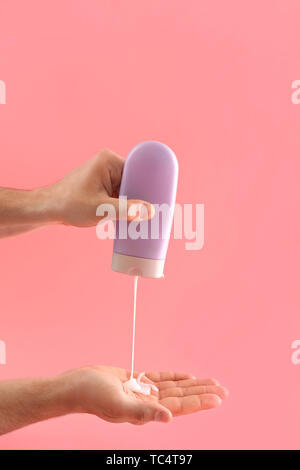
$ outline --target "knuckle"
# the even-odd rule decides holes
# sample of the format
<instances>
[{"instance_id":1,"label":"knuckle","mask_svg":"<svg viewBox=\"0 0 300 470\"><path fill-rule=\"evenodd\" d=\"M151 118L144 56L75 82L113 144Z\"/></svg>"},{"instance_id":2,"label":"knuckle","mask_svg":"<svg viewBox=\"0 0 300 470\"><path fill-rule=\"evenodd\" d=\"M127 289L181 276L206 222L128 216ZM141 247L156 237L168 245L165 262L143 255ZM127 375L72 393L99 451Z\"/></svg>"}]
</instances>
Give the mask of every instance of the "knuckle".
<instances>
[{"instance_id":1,"label":"knuckle","mask_svg":"<svg viewBox=\"0 0 300 470\"><path fill-rule=\"evenodd\" d=\"M108 156L110 156L112 152L108 149L106 148L104 148L100 150L97 155L97 159L101 161L105 160L106 159L110 157Z\"/></svg>"}]
</instances>

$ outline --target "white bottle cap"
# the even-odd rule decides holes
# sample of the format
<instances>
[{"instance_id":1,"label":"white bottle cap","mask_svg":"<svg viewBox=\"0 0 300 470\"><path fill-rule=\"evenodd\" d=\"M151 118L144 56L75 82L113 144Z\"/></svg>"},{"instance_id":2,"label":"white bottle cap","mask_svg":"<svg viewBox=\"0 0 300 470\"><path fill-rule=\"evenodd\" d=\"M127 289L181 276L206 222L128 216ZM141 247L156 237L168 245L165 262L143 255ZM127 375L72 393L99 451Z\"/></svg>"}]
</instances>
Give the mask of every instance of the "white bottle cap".
<instances>
[{"instance_id":1,"label":"white bottle cap","mask_svg":"<svg viewBox=\"0 0 300 470\"><path fill-rule=\"evenodd\" d=\"M152 278L163 278L164 276L163 272L165 260L160 260L129 256L113 252L112 263L112 270L123 273L131 275Z\"/></svg>"}]
</instances>

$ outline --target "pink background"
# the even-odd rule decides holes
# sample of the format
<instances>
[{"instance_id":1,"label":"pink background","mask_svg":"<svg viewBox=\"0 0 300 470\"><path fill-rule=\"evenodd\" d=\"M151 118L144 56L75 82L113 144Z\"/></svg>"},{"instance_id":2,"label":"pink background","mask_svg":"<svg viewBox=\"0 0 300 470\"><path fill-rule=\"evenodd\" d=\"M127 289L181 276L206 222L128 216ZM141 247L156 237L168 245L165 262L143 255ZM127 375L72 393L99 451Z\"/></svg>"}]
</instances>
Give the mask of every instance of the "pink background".
<instances>
[{"instance_id":1,"label":"pink background","mask_svg":"<svg viewBox=\"0 0 300 470\"><path fill-rule=\"evenodd\" d=\"M49 184L106 146L125 156L136 143L150 138L170 144L178 156L180 172L178 203L205 203L205 245L202 251L185 252L184 241L171 241L164 281L142 280L139 290L136 353L136 369L185 370L203 377L214 376L230 389L230 398L217 410L179 418L167 426L155 423L142 427L109 424L89 415L74 415L43 422L0 438L1 449L95 449L160 448L164 449L299 448L300 392L300 367L291 363L291 342L300 337L299 254L299 197L300 106L291 104L291 82L300 78L299 34L300 28L300 3L296 0L215 1L184 0L50 0L0 0L0 78L7 84L7 104L0 106L0 185L27 188ZM7 365L0 366L0 378L47 375L90 363L130 366L132 279L110 271L112 242L97 240L94 229L52 227L0 242L0 338L7 344ZM155 339L154 346L147 339L152 335Z\"/></svg>"}]
</instances>

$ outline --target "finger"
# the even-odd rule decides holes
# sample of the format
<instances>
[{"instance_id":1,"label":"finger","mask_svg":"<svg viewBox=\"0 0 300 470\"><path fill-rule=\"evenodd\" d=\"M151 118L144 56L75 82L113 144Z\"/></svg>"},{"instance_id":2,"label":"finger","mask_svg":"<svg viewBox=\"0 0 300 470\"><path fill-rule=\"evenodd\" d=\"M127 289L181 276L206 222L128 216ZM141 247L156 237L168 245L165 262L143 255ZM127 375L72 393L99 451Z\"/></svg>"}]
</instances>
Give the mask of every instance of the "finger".
<instances>
[{"instance_id":1,"label":"finger","mask_svg":"<svg viewBox=\"0 0 300 470\"><path fill-rule=\"evenodd\" d=\"M114 218L118 220L122 219L123 220L134 221L139 222L151 219L155 213L155 209L153 205L149 202L141 200L128 200L120 198L109 197L105 200L105 204L111 204L114 214Z\"/></svg>"},{"instance_id":2,"label":"finger","mask_svg":"<svg viewBox=\"0 0 300 470\"><path fill-rule=\"evenodd\" d=\"M151 372L146 372L147 377L151 379L152 381L156 382L171 381L187 379L195 379L195 377L191 374L187 373L169 372L159 372L149 371Z\"/></svg>"},{"instance_id":3,"label":"finger","mask_svg":"<svg viewBox=\"0 0 300 470\"><path fill-rule=\"evenodd\" d=\"M122 415L126 416L128 421L133 424L145 424L149 422L154 421L168 423L172 419L172 415L169 409L155 401L142 401L133 397L127 396L122 406Z\"/></svg>"},{"instance_id":4,"label":"finger","mask_svg":"<svg viewBox=\"0 0 300 470\"><path fill-rule=\"evenodd\" d=\"M219 385L219 383L214 379L184 379L186 380L169 381L165 381L156 383L156 384L160 390L162 390L175 387L188 387L200 385Z\"/></svg>"},{"instance_id":5,"label":"finger","mask_svg":"<svg viewBox=\"0 0 300 470\"><path fill-rule=\"evenodd\" d=\"M161 404L170 410L173 416L177 416L214 408L220 405L222 402L221 398L217 395L213 394L203 394L199 395L193 395L182 397L168 397L161 400L160 401Z\"/></svg>"},{"instance_id":6,"label":"finger","mask_svg":"<svg viewBox=\"0 0 300 470\"><path fill-rule=\"evenodd\" d=\"M138 222L140 221L147 220L151 219L154 215L155 214L155 210L154 206L150 203L145 201L139 200L128 200L127 203L127 219L128 221L132 221L134 220Z\"/></svg>"},{"instance_id":7,"label":"finger","mask_svg":"<svg viewBox=\"0 0 300 470\"><path fill-rule=\"evenodd\" d=\"M167 389L160 390L159 394L160 400L169 397L181 397L193 395L209 394L213 394L218 395L221 399L225 399L229 393L225 387L212 385L200 385L202 386L180 387L175 387Z\"/></svg>"}]
</instances>

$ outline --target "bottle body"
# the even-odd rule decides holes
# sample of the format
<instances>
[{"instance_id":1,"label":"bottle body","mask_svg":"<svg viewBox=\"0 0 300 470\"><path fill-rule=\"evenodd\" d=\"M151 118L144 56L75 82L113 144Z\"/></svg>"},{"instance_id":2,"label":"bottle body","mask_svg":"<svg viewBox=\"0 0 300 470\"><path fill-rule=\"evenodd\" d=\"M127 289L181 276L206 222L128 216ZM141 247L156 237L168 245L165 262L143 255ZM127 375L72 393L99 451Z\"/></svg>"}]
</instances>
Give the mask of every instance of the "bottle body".
<instances>
[{"instance_id":1,"label":"bottle body","mask_svg":"<svg viewBox=\"0 0 300 470\"><path fill-rule=\"evenodd\" d=\"M131 151L125 161L119 196L121 198L144 200L153 204L155 208L155 215L151 220L138 222L117 221L113 256L112 269L129 274L156 278L163 277L164 264L168 247L173 218L176 195L178 175L178 163L174 153L167 145L154 141L148 141L137 145Z\"/></svg>"}]
</instances>

